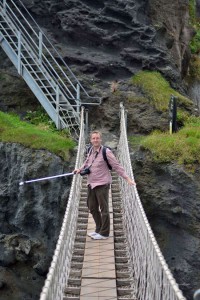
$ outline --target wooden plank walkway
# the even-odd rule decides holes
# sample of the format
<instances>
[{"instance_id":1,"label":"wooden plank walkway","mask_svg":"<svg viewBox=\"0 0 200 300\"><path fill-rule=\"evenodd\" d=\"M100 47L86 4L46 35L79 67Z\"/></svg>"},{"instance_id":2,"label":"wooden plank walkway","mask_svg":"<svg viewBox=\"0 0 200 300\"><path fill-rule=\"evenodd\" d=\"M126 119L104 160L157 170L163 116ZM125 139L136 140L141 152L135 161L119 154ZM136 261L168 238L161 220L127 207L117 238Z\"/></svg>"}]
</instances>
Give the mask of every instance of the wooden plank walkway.
<instances>
[{"instance_id":1,"label":"wooden plank walkway","mask_svg":"<svg viewBox=\"0 0 200 300\"><path fill-rule=\"evenodd\" d=\"M80 300L117 300L116 276L115 263L114 245L113 228L113 213L112 204L111 191L110 189L109 198L109 207L111 223L111 230L109 239L103 240L94 240L87 236L86 240L84 257L82 273L81 288L80 295ZM91 214L89 214L87 230L87 233L95 231L95 225Z\"/></svg>"}]
</instances>

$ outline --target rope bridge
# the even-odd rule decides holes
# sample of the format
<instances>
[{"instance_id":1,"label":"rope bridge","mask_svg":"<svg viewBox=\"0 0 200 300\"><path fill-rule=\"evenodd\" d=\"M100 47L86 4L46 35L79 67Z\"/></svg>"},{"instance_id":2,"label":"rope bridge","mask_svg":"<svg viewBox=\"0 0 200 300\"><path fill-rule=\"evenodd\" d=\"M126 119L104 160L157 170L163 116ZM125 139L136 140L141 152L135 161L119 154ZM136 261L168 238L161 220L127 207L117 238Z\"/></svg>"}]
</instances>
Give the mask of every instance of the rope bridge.
<instances>
[{"instance_id":1,"label":"rope bridge","mask_svg":"<svg viewBox=\"0 0 200 300\"><path fill-rule=\"evenodd\" d=\"M136 187L130 187L125 180L120 179L120 188L122 197L123 221L128 248L129 256L129 263L131 272L134 277L136 295L136 299L141 300L183 300L185 299L170 271L160 250L150 226L141 203ZM65 287L69 277L73 248L75 242L79 203L80 199L80 192L82 184L82 176L74 176L73 179L69 198L62 226L53 258L45 283L40 296L40 300L63 300ZM117 152L117 156L120 162L124 167L128 175L133 179L133 174L131 164L126 131L126 121L124 108L122 104L120 105L121 117L121 122L120 137ZM84 129L84 110L82 107L81 116L81 123L78 150L75 168L78 168L82 163L84 159L85 142Z\"/></svg>"}]
</instances>

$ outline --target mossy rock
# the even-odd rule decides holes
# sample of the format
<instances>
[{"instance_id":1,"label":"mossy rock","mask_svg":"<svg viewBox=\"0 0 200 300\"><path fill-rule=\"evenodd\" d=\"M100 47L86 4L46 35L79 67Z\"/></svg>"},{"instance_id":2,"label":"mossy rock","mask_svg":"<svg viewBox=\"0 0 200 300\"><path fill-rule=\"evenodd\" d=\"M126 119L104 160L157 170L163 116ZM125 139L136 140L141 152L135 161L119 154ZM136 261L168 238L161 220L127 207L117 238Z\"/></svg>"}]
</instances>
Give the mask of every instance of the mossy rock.
<instances>
[{"instance_id":1,"label":"mossy rock","mask_svg":"<svg viewBox=\"0 0 200 300\"><path fill-rule=\"evenodd\" d=\"M182 95L176 91L172 88L171 87L169 83L159 72L155 71L140 71L134 76L133 76L131 80L134 85L138 86L144 95L145 98L149 99L150 103L156 108L156 110L163 112L167 111L169 107L169 102L172 95L177 97L178 106L183 108L188 111L192 111L193 107L193 102L188 98Z\"/></svg>"}]
</instances>

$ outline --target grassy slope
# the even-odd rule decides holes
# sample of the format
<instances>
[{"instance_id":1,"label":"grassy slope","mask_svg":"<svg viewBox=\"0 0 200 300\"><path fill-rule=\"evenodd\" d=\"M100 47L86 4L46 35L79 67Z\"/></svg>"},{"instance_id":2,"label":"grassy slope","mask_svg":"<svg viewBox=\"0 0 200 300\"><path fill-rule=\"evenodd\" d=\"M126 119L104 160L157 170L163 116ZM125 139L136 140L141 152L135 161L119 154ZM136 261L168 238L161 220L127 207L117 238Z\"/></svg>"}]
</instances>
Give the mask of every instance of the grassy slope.
<instances>
[{"instance_id":1,"label":"grassy slope","mask_svg":"<svg viewBox=\"0 0 200 300\"><path fill-rule=\"evenodd\" d=\"M65 160L69 159L69 151L74 148L75 144L70 138L65 137L58 133L47 130L42 129L38 126L33 125L26 122L20 121L19 117L0 112L0 141L5 142L15 142L34 149L45 149L60 156Z\"/></svg>"},{"instance_id":2,"label":"grassy slope","mask_svg":"<svg viewBox=\"0 0 200 300\"><path fill-rule=\"evenodd\" d=\"M171 135L167 132L164 133L160 132L154 132L149 136L137 138L136 137L130 138L132 145L139 144L151 151L155 160L159 162L170 162L174 161L189 166L200 163L200 118L193 116L189 116L187 110L192 104L190 100L182 96L172 89L164 78L157 72L152 72L144 71L139 73L132 78L132 82L138 86L155 107L157 109L164 111L168 109L168 105L171 94L177 96L179 105L182 108L178 109L178 115L184 125L178 132Z\"/></svg>"},{"instance_id":3,"label":"grassy slope","mask_svg":"<svg viewBox=\"0 0 200 300\"><path fill-rule=\"evenodd\" d=\"M169 101L171 94L172 94L178 97L178 114L179 120L185 126L176 133L170 136L169 132L155 132L148 136L139 139L135 138L130 139L132 144L137 143L150 150L153 154L154 159L160 162L167 162L176 161L181 164L189 165L193 164L200 163L200 119L189 115L188 110L192 105L192 103L188 98L184 97L171 88L168 82L157 72L141 71L132 78L132 83L138 87L149 101L157 110L166 111L168 108ZM75 143L68 137L62 135L60 132L46 128L40 126L36 126L26 122L21 121L17 116L7 114L0 112L0 141L20 143L28 147L36 149L45 149L60 156L66 160L69 158L69 151L75 147ZM39 115L39 119L44 118L40 111ZM44 123L47 123L46 119Z\"/></svg>"}]
</instances>

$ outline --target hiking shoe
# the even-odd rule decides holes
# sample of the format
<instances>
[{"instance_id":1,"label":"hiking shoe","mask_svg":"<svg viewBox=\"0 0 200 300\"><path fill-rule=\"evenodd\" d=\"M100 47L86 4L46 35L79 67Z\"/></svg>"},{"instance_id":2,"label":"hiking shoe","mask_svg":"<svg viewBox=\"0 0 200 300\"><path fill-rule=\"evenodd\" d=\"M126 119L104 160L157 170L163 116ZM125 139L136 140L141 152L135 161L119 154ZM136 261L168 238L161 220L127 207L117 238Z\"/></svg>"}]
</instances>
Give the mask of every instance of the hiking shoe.
<instances>
[{"instance_id":1,"label":"hiking shoe","mask_svg":"<svg viewBox=\"0 0 200 300\"><path fill-rule=\"evenodd\" d=\"M99 233L93 232L86 234L90 237L92 237L98 234Z\"/></svg>"},{"instance_id":2,"label":"hiking shoe","mask_svg":"<svg viewBox=\"0 0 200 300\"><path fill-rule=\"evenodd\" d=\"M104 240L109 238L109 236L103 236L97 233L96 235L90 237L93 239L96 240Z\"/></svg>"}]
</instances>

